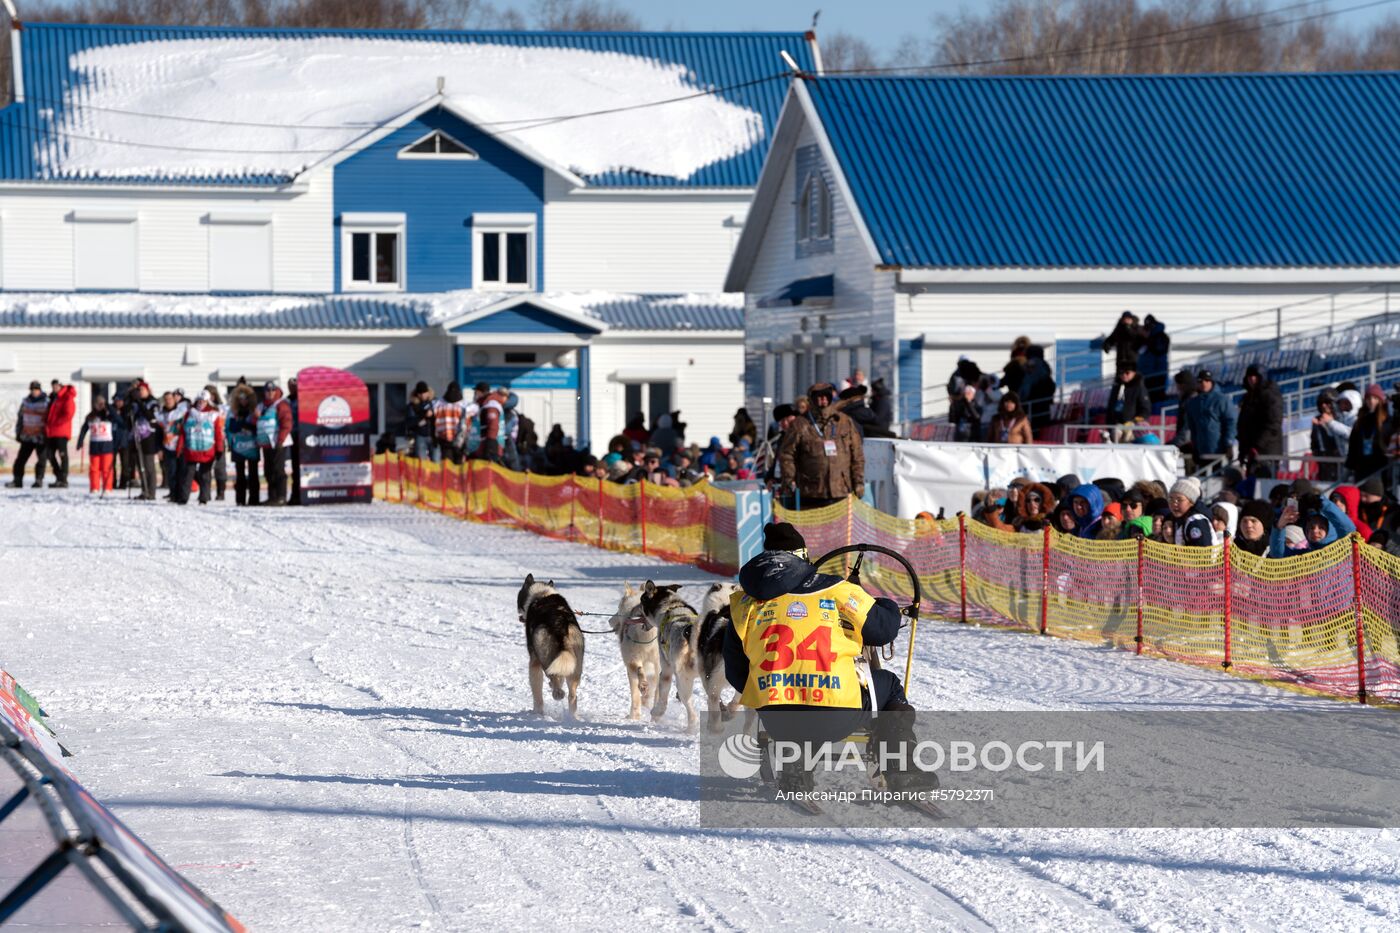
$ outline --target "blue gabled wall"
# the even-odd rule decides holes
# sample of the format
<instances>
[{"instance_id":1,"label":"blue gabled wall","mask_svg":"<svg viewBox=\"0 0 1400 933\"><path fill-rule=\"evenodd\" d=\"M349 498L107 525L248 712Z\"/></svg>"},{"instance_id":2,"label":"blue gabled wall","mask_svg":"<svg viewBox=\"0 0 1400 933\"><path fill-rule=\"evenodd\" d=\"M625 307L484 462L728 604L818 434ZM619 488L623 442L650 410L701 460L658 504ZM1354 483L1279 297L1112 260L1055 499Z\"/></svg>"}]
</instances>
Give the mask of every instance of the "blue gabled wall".
<instances>
[{"instance_id":1,"label":"blue gabled wall","mask_svg":"<svg viewBox=\"0 0 1400 933\"><path fill-rule=\"evenodd\" d=\"M406 291L433 292L472 287L473 247L471 217L475 212L536 214L535 287L543 289L543 257L547 242L543 222L544 168L443 110L433 110L335 167L335 290L343 289L340 218L346 212L389 212L406 214ZM399 150L438 128L477 152L478 160L399 159Z\"/></svg>"}]
</instances>

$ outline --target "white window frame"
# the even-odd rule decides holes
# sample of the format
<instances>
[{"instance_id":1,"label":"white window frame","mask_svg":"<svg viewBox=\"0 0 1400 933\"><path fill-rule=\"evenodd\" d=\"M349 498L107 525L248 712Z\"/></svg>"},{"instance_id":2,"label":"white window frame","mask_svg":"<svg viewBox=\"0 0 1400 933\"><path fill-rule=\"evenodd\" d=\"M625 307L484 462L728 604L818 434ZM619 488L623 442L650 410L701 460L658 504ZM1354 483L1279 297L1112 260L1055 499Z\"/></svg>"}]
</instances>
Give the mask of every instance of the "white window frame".
<instances>
[{"instance_id":1,"label":"white window frame","mask_svg":"<svg viewBox=\"0 0 1400 933\"><path fill-rule=\"evenodd\" d=\"M74 291L136 291L140 289L140 234L138 213L134 210L106 208L78 208L69 213L68 221L74 225L72 244L72 280ZM130 284L106 285L78 285L81 266L79 259L79 226L98 225L130 225L132 242L132 267L130 271Z\"/></svg>"},{"instance_id":2,"label":"white window frame","mask_svg":"<svg viewBox=\"0 0 1400 933\"><path fill-rule=\"evenodd\" d=\"M212 211L206 215L206 224L209 228L208 237L207 287L210 291L258 293L264 291L270 292L275 289L274 248L273 241L274 235L272 213L263 211ZM215 227L260 226L266 228L267 244L266 266L267 272L267 288L239 289L217 288L214 283L215 247Z\"/></svg>"},{"instance_id":3,"label":"white window frame","mask_svg":"<svg viewBox=\"0 0 1400 933\"><path fill-rule=\"evenodd\" d=\"M399 149L397 156L401 159L474 161L479 159L478 153L464 143L442 130L434 130ZM414 147L420 145L425 141L434 137L446 139L465 150L463 153L445 153L441 152L423 153L409 151Z\"/></svg>"},{"instance_id":4,"label":"white window frame","mask_svg":"<svg viewBox=\"0 0 1400 933\"><path fill-rule=\"evenodd\" d=\"M809 172L804 180L798 201L798 222L797 239L799 243L806 243L830 240L833 235L833 218L832 197L830 189L819 171L814 170ZM813 196L817 201L815 218L813 214Z\"/></svg>"},{"instance_id":5,"label":"white window frame","mask_svg":"<svg viewBox=\"0 0 1400 933\"><path fill-rule=\"evenodd\" d=\"M536 290L537 246L537 219L535 214L489 214L477 213L472 216L473 243L472 258L474 288L481 289L528 292ZM509 233L523 233L527 235L526 283L510 283L503 281L486 281L483 276L484 237L490 235L500 236ZM502 267L505 262L505 251L503 243L500 253Z\"/></svg>"},{"instance_id":6,"label":"white window frame","mask_svg":"<svg viewBox=\"0 0 1400 933\"><path fill-rule=\"evenodd\" d=\"M406 248L406 216L401 213L343 213L341 217L341 255L342 291L393 292L405 291L407 287ZM353 234L393 234L397 235L396 248L397 282L366 282L353 280ZM377 251L372 240L371 251L371 276L375 274L373 258Z\"/></svg>"}]
</instances>

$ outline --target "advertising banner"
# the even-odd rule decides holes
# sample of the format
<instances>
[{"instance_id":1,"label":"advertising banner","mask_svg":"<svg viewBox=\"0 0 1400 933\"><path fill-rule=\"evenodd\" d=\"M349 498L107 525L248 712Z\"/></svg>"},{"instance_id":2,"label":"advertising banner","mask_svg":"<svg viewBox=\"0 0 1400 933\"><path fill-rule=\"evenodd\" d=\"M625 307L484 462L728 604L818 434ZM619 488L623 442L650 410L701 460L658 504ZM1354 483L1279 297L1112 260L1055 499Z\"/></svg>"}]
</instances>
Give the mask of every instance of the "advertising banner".
<instances>
[{"instance_id":1,"label":"advertising banner","mask_svg":"<svg viewBox=\"0 0 1400 933\"><path fill-rule=\"evenodd\" d=\"M1180 451L1170 445L1013 445L871 439L866 442L866 480L877 488L877 506L884 512L911 519L923 510L937 515L941 507L948 517L969 508L974 491L1006 487L1015 477L1026 477L1040 483L1073 473L1086 483L1102 477L1116 477L1130 484L1138 480L1159 480L1170 487L1180 473Z\"/></svg>"},{"instance_id":2,"label":"advertising banner","mask_svg":"<svg viewBox=\"0 0 1400 933\"><path fill-rule=\"evenodd\" d=\"M44 753L57 768L66 770L61 763L64 753L53 732L44 724L38 704L15 680L8 672L0 670L0 715L13 732Z\"/></svg>"},{"instance_id":3,"label":"advertising banner","mask_svg":"<svg viewBox=\"0 0 1400 933\"><path fill-rule=\"evenodd\" d=\"M368 392L364 382L351 373L330 367L309 367L298 372L298 436L301 496L304 505L372 501L371 424Z\"/></svg>"}]
</instances>

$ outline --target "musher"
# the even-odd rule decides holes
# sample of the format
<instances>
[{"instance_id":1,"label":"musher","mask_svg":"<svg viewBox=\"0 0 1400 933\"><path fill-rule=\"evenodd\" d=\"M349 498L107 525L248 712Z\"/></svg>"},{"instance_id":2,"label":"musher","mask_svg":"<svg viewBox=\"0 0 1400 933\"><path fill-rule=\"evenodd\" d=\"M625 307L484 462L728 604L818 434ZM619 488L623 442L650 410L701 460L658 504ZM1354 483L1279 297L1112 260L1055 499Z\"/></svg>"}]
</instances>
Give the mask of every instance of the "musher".
<instances>
[{"instance_id":1,"label":"musher","mask_svg":"<svg viewBox=\"0 0 1400 933\"><path fill-rule=\"evenodd\" d=\"M775 740L810 743L837 742L872 723L872 693L875 711L871 733L877 761L887 764L886 785L893 792L938 787L937 776L913 766L914 713L898 677L888 669L871 670L863 655L864 648L890 644L900 635L901 611L891 599L871 597L857 584L819 571L810 563L805 541L793 524L771 523L764 527L764 551L745 564L738 575L741 588L732 599L733 626L727 630L723 649L726 679L742 696L743 705L759 711L764 730ZM813 784L812 774L789 766L778 778L784 790L809 790Z\"/></svg>"}]
</instances>

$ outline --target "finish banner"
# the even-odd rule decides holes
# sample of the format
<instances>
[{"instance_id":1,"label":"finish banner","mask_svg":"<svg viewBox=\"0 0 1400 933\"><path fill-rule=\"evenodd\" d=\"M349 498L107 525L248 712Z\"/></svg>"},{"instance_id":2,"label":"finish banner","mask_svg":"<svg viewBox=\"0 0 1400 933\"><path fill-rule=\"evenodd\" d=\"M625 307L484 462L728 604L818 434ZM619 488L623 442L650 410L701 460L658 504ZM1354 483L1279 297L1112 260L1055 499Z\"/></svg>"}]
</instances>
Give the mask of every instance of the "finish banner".
<instances>
[{"instance_id":1,"label":"finish banner","mask_svg":"<svg viewBox=\"0 0 1400 933\"><path fill-rule=\"evenodd\" d=\"M298 443L301 497L304 505L372 501L371 424L368 391L363 381L351 373L330 367L309 367L298 372Z\"/></svg>"}]
</instances>

